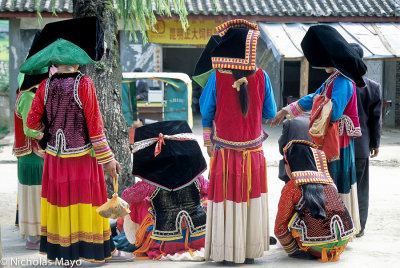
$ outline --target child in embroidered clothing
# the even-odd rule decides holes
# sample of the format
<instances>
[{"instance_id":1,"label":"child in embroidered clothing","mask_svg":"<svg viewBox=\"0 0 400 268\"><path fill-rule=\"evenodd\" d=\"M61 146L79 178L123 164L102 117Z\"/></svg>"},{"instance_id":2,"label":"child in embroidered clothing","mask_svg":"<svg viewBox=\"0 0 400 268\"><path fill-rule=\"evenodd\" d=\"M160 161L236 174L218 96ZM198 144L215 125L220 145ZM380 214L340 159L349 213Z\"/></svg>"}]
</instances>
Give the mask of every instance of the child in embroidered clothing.
<instances>
[{"instance_id":1,"label":"child in embroidered clothing","mask_svg":"<svg viewBox=\"0 0 400 268\"><path fill-rule=\"evenodd\" d=\"M206 220L206 211L201 199L207 198L208 182L200 174L206 170L206 163L199 146L189 126L186 121L165 121L137 128L135 132L135 142L133 146L134 159L133 166L133 175L143 179L123 192L122 198L130 204L131 213L124 218L124 231L129 242L138 248L134 253L137 259L168 260L179 261L183 260L198 261L204 260L204 251Z\"/></svg>"},{"instance_id":2,"label":"child in embroidered clothing","mask_svg":"<svg viewBox=\"0 0 400 268\"><path fill-rule=\"evenodd\" d=\"M287 173L291 180L283 187L278 207L278 211L275 222L275 234L286 252L290 257L306 259L318 258L322 262L333 261L337 261L340 255L344 250L350 238L356 233L351 216L341 200L327 169L326 157L323 151L316 149L316 145L304 140L294 140L287 145L284 149L285 165Z\"/></svg>"}]
</instances>

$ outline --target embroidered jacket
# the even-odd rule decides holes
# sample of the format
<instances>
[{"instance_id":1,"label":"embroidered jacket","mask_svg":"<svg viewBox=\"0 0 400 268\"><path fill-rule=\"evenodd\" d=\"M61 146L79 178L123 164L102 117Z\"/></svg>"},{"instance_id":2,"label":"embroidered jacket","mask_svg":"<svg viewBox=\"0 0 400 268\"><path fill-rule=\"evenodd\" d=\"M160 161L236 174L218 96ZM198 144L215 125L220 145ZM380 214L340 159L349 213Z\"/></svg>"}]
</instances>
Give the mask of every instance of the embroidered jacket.
<instances>
[{"instance_id":1,"label":"embroidered jacket","mask_svg":"<svg viewBox=\"0 0 400 268\"><path fill-rule=\"evenodd\" d=\"M208 184L210 183L201 176L188 186L176 191L168 191L156 186L143 181L140 181L133 186L125 190L121 197L133 207L144 202L150 202L151 206L150 211L154 219L154 227L152 231L152 237L158 240L162 240L177 239L182 237L182 231L184 222L189 229L192 235L200 235L204 234L206 225L206 216L205 209L199 200L207 197ZM137 219L132 219L135 223Z\"/></svg>"},{"instance_id":2,"label":"embroidered jacket","mask_svg":"<svg viewBox=\"0 0 400 268\"><path fill-rule=\"evenodd\" d=\"M30 91L35 87L33 87L27 90L20 91L17 96L14 111L14 118L15 138L13 150L13 153L18 157L30 154L31 152L36 150L40 151L41 149L36 139L40 132L36 130L28 129L25 124L29 110L30 110L32 101L34 97L34 93Z\"/></svg>"},{"instance_id":3,"label":"embroidered jacket","mask_svg":"<svg viewBox=\"0 0 400 268\"><path fill-rule=\"evenodd\" d=\"M290 254L300 248L291 233L292 229L301 231L301 236L300 241L303 246L320 245L336 241L340 238L343 240L354 235L356 230L353 225L352 219L349 213L341 199L330 175L328 169L325 154L320 150L312 148L317 171L306 170L302 171L296 171L291 173L292 179L283 187L278 207L278 211L275 222L275 234L286 252ZM326 217L323 219L312 217L310 211L305 206L305 201L300 186L309 183L323 184L323 193L325 201L325 211Z\"/></svg>"},{"instance_id":4,"label":"embroidered jacket","mask_svg":"<svg viewBox=\"0 0 400 268\"><path fill-rule=\"evenodd\" d=\"M102 164L111 161L114 157L109 147L103 131L103 124L93 83L89 77L79 73L56 73L52 77L47 79L40 84L33 101L31 110L28 115L27 126L33 129L39 129L43 124L42 120L45 116L48 122L46 126L50 135L46 149L47 153L61 157L77 157L89 153L94 150L98 163Z\"/></svg>"}]
</instances>

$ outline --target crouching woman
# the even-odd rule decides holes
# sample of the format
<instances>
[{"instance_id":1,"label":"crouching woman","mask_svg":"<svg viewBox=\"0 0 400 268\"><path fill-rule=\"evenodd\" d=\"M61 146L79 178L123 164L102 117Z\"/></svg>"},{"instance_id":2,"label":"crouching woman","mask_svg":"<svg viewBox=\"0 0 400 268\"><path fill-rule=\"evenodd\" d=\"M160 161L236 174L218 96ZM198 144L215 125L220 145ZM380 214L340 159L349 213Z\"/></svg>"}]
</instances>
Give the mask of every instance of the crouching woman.
<instances>
[{"instance_id":1,"label":"crouching woman","mask_svg":"<svg viewBox=\"0 0 400 268\"><path fill-rule=\"evenodd\" d=\"M306 259L317 259L322 262L333 261L337 261L344 250L350 238L356 233L351 216L341 200L337 190L328 172L325 154L321 151L316 149L313 143L306 141L294 140L287 145L284 149L285 165L287 173L291 180L283 187L278 207L278 211L275 223L275 234L286 252L290 257Z\"/></svg>"}]
</instances>

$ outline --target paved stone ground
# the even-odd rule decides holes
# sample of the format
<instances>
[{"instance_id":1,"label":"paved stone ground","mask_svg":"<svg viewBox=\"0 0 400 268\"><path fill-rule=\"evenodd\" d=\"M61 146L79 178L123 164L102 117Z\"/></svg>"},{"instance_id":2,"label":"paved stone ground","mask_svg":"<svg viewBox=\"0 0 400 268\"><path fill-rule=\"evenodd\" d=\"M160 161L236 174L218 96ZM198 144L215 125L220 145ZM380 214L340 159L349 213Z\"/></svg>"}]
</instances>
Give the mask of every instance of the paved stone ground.
<instances>
[{"instance_id":1,"label":"paved stone ground","mask_svg":"<svg viewBox=\"0 0 400 268\"><path fill-rule=\"evenodd\" d=\"M270 250L266 252L263 258L257 259L252 267L351 267L398 267L400 256L400 240L397 236L400 232L400 130L384 130L379 158L371 160L370 175L370 211L364 237L356 239L348 245L339 262L322 264L317 261L307 261L288 258L282 249L278 246L271 246ZM25 250L23 239L19 239L18 230L13 224L15 215L17 184L17 169L16 160L11 153L13 138L11 134L0 140L0 219L4 267L30 267L34 265L22 265L27 262L35 264L42 260L43 265L46 258L33 251ZM278 151L277 141L281 132L281 128L273 129L264 126L270 135L269 139L263 144L268 166L268 176L270 219L270 232L272 233L281 189L284 184L277 178L278 170L278 162L281 157ZM129 263L108 263L101 266L114 267L217 267L221 265L213 262L169 262L136 261ZM198 138L201 143L201 128L198 116L195 121L194 131ZM84 267L95 267L100 265L83 262ZM11 260L19 260L20 265L11 264ZM204 149L205 158L209 160Z\"/></svg>"}]
</instances>

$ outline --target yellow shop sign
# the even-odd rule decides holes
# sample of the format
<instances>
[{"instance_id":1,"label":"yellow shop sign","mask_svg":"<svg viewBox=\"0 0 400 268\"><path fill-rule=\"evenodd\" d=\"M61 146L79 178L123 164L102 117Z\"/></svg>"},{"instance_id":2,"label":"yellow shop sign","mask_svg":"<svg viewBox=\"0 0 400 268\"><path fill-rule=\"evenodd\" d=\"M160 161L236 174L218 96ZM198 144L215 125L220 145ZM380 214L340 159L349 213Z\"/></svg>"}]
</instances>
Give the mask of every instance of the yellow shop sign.
<instances>
[{"instance_id":1,"label":"yellow shop sign","mask_svg":"<svg viewBox=\"0 0 400 268\"><path fill-rule=\"evenodd\" d=\"M156 27L157 33L149 30L147 31L148 37L150 42L156 43L169 44L183 44L200 45L206 45L209 39L212 34L216 34L215 28L225 21L219 20L190 20L188 29L185 32L182 27L180 21L176 20L161 20L157 22Z\"/></svg>"}]
</instances>

